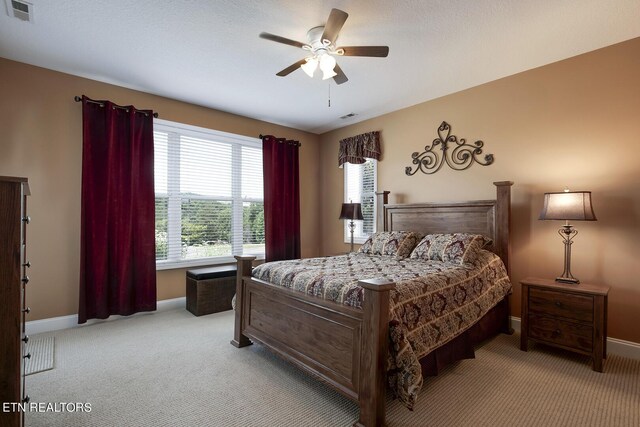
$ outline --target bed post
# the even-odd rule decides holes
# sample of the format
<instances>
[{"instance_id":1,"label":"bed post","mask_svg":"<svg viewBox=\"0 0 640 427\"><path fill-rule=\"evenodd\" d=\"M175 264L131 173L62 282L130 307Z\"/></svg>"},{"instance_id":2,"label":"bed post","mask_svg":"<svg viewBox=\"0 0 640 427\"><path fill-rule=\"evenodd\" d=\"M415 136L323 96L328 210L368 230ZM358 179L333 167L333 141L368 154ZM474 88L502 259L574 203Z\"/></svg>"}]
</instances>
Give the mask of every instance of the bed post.
<instances>
[{"instance_id":1,"label":"bed post","mask_svg":"<svg viewBox=\"0 0 640 427\"><path fill-rule=\"evenodd\" d=\"M376 192L375 194L377 199L376 212L376 231L387 231L387 227L386 223L384 207L388 202L388 196L391 191L383 191L381 192Z\"/></svg>"},{"instance_id":2,"label":"bed post","mask_svg":"<svg viewBox=\"0 0 640 427\"><path fill-rule=\"evenodd\" d=\"M252 263L256 258L255 256L235 256L237 263L235 306L235 316L234 337L231 344L239 348L253 344L246 336L242 334L242 329L244 310L245 305L243 300L244 294L244 276L251 275Z\"/></svg>"},{"instance_id":3,"label":"bed post","mask_svg":"<svg viewBox=\"0 0 640 427\"><path fill-rule=\"evenodd\" d=\"M372 427L385 425L385 400L387 359L388 355L389 334L390 290L395 288L395 283L382 279L371 279L369 280L361 280L357 283L364 289L363 316L361 335L361 354L360 358L358 395L359 407L359 420L353 425L357 427Z\"/></svg>"},{"instance_id":4,"label":"bed post","mask_svg":"<svg viewBox=\"0 0 640 427\"><path fill-rule=\"evenodd\" d=\"M499 182L494 182L497 192L497 199L495 226L496 230L496 253L502 259L510 278L511 274L510 263L510 242L511 220L511 191L512 181L501 181ZM502 332L510 335L514 333L513 329L510 322L510 311L509 296L504 299L506 306L506 312L504 324L502 328Z\"/></svg>"},{"instance_id":5,"label":"bed post","mask_svg":"<svg viewBox=\"0 0 640 427\"><path fill-rule=\"evenodd\" d=\"M510 274L510 245L511 213L511 191L512 181L493 182L496 187L497 193L496 220L496 252L504 262L508 274Z\"/></svg>"}]
</instances>

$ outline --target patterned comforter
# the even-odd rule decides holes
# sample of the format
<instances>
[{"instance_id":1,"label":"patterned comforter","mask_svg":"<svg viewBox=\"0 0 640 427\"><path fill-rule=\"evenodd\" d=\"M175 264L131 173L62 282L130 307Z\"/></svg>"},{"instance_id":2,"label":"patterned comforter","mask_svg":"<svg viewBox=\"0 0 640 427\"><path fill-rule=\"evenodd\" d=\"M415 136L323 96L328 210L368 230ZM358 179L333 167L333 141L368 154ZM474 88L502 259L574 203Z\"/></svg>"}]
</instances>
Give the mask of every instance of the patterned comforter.
<instances>
[{"instance_id":1,"label":"patterned comforter","mask_svg":"<svg viewBox=\"0 0 640 427\"><path fill-rule=\"evenodd\" d=\"M270 262L257 267L252 271L253 276L271 283L358 308L362 306L363 290L357 284L358 279L384 278L396 282L396 289L391 291L390 336L390 351L388 363L388 381L394 393L410 410L413 406L423 382L419 359L456 337L470 327L511 292L511 284L503 263L498 256L483 249L473 263L458 264L355 253L341 256Z\"/></svg>"}]
</instances>

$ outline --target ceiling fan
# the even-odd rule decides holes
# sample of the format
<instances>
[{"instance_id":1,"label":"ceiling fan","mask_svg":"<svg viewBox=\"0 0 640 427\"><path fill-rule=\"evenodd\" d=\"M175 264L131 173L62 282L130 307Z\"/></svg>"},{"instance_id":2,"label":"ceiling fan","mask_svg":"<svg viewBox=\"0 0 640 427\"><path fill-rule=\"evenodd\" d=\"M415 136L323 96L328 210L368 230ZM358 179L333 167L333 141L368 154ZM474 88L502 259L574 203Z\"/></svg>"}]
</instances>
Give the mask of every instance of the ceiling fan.
<instances>
[{"instance_id":1,"label":"ceiling fan","mask_svg":"<svg viewBox=\"0 0 640 427\"><path fill-rule=\"evenodd\" d=\"M260 33L259 37L265 39L301 48L309 52L309 56L293 64L279 72L275 75L283 77L300 68L312 78L318 66L323 73L323 81L332 77L337 84L346 83L348 79L336 61L335 56L387 57L389 52L389 46L362 46L336 47L336 41L348 15L345 11L333 8L325 25L312 28L307 32L307 44L265 32Z\"/></svg>"}]
</instances>

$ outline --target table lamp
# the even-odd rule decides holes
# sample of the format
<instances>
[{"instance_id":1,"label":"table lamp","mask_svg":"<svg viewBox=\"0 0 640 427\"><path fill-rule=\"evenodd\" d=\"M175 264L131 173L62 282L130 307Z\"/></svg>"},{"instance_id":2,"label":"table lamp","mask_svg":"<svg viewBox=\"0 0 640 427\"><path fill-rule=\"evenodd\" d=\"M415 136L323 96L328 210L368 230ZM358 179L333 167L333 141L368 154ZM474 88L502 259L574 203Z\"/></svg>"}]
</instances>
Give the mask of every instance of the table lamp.
<instances>
[{"instance_id":1,"label":"table lamp","mask_svg":"<svg viewBox=\"0 0 640 427\"><path fill-rule=\"evenodd\" d=\"M351 235L351 241L350 252L354 252L354 235L355 225L354 220L363 220L363 216L361 207L361 203L353 203L343 203L339 219L343 219L350 220L348 225Z\"/></svg>"},{"instance_id":2,"label":"table lamp","mask_svg":"<svg viewBox=\"0 0 640 427\"><path fill-rule=\"evenodd\" d=\"M591 201L591 192L587 191L572 191L566 190L562 192L553 192L544 194L544 204L539 220L563 220L567 222L558 231L564 242L564 270L561 276L556 278L558 282L578 284L579 280L572 275L571 270L571 246L574 238L578 233L568 221L597 221L596 217L594 213Z\"/></svg>"}]
</instances>

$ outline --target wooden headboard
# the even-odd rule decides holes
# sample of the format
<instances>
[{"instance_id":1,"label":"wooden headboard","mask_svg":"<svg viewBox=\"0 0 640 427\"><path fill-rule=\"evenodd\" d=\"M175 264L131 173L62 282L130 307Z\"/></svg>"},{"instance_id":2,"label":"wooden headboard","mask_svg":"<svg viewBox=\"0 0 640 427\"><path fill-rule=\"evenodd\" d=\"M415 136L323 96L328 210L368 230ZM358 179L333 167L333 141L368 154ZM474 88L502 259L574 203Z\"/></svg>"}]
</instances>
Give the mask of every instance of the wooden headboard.
<instances>
[{"instance_id":1,"label":"wooden headboard","mask_svg":"<svg viewBox=\"0 0 640 427\"><path fill-rule=\"evenodd\" d=\"M503 261L509 274L511 211L511 181L494 182L497 192L496 200L480 200L450 203L426 203L387 205L389 192L376 193L378 197L378 206L384 205L384 209L378 209L378 227L386 231L416 231L424 234L451 233L457 232L462 233L482 234L491 238L494 243L488 249L497 254Z\"/></svg>"}]
</instances>

